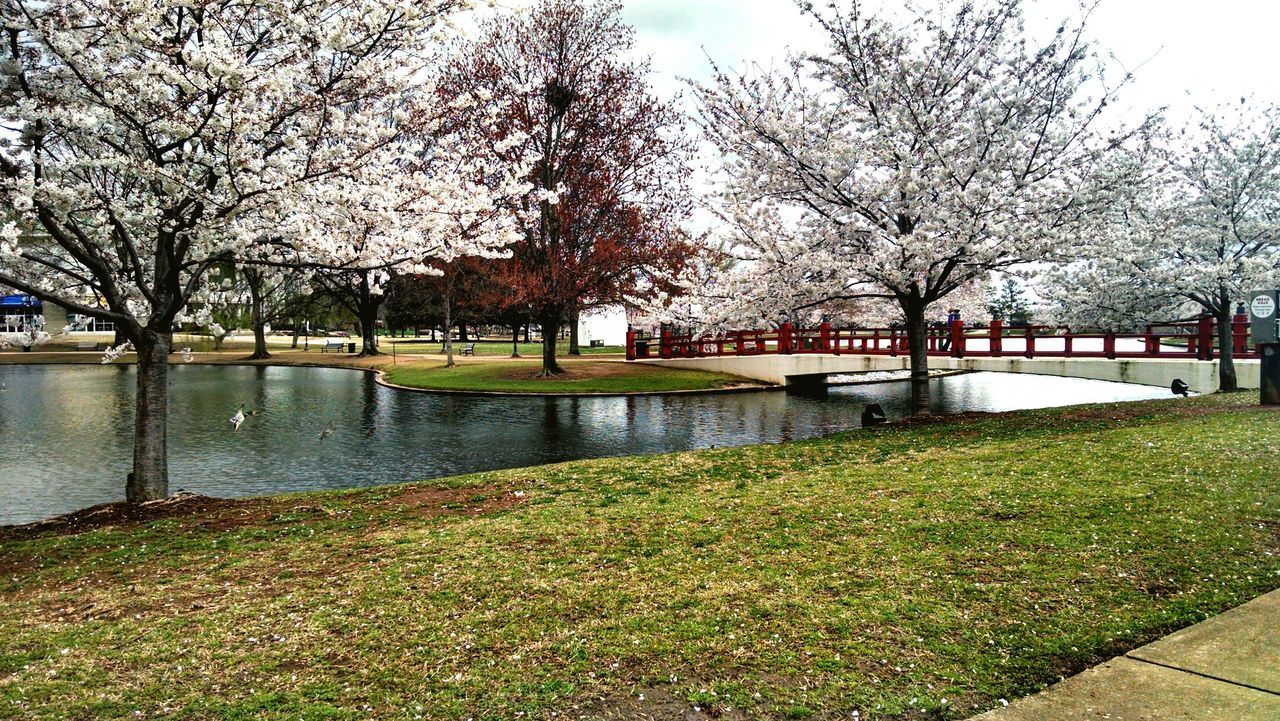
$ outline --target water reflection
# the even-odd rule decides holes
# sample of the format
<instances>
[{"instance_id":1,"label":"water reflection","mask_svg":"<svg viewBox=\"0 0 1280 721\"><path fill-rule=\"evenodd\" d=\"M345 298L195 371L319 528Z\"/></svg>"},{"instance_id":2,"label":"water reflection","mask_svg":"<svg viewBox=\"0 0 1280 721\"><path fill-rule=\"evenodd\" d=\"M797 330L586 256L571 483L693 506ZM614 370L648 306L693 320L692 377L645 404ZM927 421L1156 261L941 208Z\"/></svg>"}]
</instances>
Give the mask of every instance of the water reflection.
<instances>
[{"instance_id":1,"label":"water reflection","mask_svg":"<svg viewBox=\"0 0 1280 721\"><path fill-rule=\"evenodd\" d=\"M335 369L177 366L172 369L170 415L171 488L219 496L240 496L371 485L584 458L660 452L808 438L855 427L865 403L880 403L891 419L908 413L909 391L906 383L843 387L807 394L772 392L724 395L608 398L492 398L415 394L380 387L369 374ZM9 389L0 396L0 524L26 522L121 498L131 460L134 371L128 366L0 366L0 377ZM1166 396L1166 389L1039 376L980 373L933 380L933 409L940 413L979 410L991 411ZM242 403L251 414L237 432L228 420ZM322 430L332 422L335 432L321 440Z\"/></svg>"}]
</instances>

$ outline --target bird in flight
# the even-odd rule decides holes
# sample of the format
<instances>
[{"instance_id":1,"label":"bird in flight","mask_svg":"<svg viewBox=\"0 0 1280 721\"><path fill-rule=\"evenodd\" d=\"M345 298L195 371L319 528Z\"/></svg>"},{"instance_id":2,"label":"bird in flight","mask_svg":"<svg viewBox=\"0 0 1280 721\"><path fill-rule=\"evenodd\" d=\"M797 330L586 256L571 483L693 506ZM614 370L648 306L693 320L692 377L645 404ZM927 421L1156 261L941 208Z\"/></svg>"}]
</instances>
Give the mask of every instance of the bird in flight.
<instances>
[{"instance_id":1,"label":"bird in flight","mask_svg":"<svg viewBox=\"0 0 1280 721\"><path fill-rule=\"evenodd\" d=\"M184 347L181 351L181 356L184 362L191 363L193 359L192 349L188 347Z\"/></svg>"},{"instance_id":2,"label":"bird in flight","mask_svg":"<svg viewBox=\"0 0 1280 721\"><path fill-rule=\"evenodd\" d=\"M243 407L237 409L236 413L229 419L233 427L233 431L238 429L244 421L246 417L243 411Z\"/></svg>"}]
</instances>

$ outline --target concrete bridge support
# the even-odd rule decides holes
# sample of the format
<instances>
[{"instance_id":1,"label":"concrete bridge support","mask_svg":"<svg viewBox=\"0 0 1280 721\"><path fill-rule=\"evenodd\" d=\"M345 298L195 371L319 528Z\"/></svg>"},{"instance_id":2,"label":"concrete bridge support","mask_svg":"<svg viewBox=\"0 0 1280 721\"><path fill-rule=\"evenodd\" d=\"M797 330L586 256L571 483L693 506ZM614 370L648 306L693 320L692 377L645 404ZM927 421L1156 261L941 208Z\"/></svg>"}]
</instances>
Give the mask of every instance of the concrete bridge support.
<instances>
[{"instance_id":1,"label":"concrete bridge support","mask_svg":"<svg viewBox=\"0 0 1280 721\"><path fill-rule=\"evenodd\" d=\"M1027 373L1169 387L1174 378L1180 378L1199 394L1218 391L1218 362L1187 359L1129 359L985 357L953 358L935 357L929 360L932 369ZM828 375L909 369L909 359L904 357L856 355L796 354L790 355L728 356L679 359L650 359L643 362L664 366L721 372L782 385L801 385L817 382ZM1260 363L1256 360L1236 360L1240 388L1258 388L1260 383Z\"/></svg>"}]
</instances>

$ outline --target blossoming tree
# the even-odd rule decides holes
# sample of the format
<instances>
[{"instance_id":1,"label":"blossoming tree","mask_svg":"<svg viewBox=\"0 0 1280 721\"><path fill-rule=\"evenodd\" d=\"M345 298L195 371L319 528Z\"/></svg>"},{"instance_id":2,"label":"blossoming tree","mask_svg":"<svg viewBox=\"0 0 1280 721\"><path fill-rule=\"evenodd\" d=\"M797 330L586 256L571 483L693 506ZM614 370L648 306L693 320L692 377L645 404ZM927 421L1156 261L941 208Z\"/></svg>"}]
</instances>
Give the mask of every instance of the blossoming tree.
<instances>
[{"instance_id":1,"label":"blossoming tree","mask_svg":"<svg viewBox=\"0 0 1280 721\"><path fill-rule=\"evenodd\" d=\"M166 409L171 329L213 266L231 261L315 265L353 264L382 265L398 258L418 262L435 250L454 254L505 242L473 222L489 213L491 193L477 193L464 162L404 130L418 115L437 117L435 92L409 92L447 17L470 3L465 0L334 0L226 3L212 0L3 0L2 11L6 36L0 119L11 139L0 152L0 194L18 216L0 232L0 282L82 314L113 321L137 350L138 374L133 468L125 493L131 502L160 498L168 493ZM354 252L349 241L363 231L379 235L378 243ZM19 243L23 232L38 228L47 242Z\"/></svg>"},{"instance_id":2,"label":"blossoming tree","mask_svg":"<svg viewBox=\"0 0 1280 721\"><path fill-rule=\"evenodd\" d=\"M1107 107L1115 98L1085 37L1084 21L1065 23L1042 44L1022 31L1022 1L942 2L938 10L897 20L871 16L857 0L820 9L808 2L798 3L830 37L827 53L794 58L786 70L735 76L718 69L710 86L695 86L703 128L725 158L718 201L725 216L733 218L732 241L754 269L742 274L749 279L769 278L788 293L751 293L768 316L771 297L793 304L836 298L887 298L900 306L910 338L914 411L928 412L926 313L933 304L990 273L1042 259L1076 238L1121 178L1104 161L1108 152L1131 137L1108 124Z\"/></svg>"},{"instance_id":3,"label":"blossoming tree","mask_svg":"<svg viewBox=\"0 0 1280 721\"><path fill-rule=\"evenodd\" d=\"M1107 228L1085 240L1074 253L1074 261L1048 275L1045 294L1070 317L1082 323L1119 330L1133 330L1132 326L1198 311L1210 313L1219 321L1219 385L1224 391L1237 389L1232 318L1236 305L1247 299L1249 291L1280 284L1280 107L1253 108L1243 99L1241 105L1201 111L1193 125L1166 142L1158 166L1126 194L1128 200L1109 216Z\"/></svg>"}]
</instances>

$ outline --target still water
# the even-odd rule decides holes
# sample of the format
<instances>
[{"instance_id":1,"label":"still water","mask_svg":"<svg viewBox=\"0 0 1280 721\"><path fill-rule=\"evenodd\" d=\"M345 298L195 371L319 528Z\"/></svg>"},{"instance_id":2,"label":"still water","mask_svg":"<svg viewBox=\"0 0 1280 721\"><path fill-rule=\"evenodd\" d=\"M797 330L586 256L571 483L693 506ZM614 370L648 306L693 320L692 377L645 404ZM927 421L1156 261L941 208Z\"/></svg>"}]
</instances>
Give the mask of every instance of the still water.
<instances>
[{"instance_id":1,"label":"still water","mask_svg":"<svg viewBox=\"0 0 1280 721\"><path fill-rule=\"evenodd\" d=\"M170 431L170 489L227 497L375 485L568 460L782 441L823 435L855 427L866 403L880 403L892 419L907 411L909 386L902 382L833 388L819 396L772 392L721 395L591 398L486 398L413 393L381 387L368 373L336 369L283 367L177 366L171 370ZM128 366L0 366L0 468L0 525L24 523L123 498L124 479L131 467L134 370ZM1168 390L1143 386L1029 375L979 373L934 379L932 392L935 412L996 411L1168 396ZM236 432L228 420L241 405L252 413Z\"/></svg>"}]
</instances>

